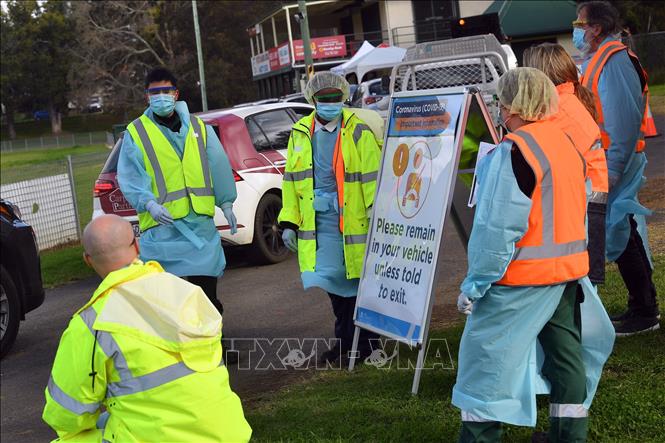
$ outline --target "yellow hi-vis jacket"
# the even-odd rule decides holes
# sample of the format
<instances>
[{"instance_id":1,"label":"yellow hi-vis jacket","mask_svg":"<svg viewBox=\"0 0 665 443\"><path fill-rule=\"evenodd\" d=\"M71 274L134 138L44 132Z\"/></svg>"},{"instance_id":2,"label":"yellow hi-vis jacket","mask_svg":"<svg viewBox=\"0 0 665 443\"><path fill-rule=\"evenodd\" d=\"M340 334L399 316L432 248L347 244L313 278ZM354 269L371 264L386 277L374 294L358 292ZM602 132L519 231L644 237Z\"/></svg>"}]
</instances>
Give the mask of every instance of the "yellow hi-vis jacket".
<instances>
[{"instance_id":1,"label":"yellow hi-vis jacket","mask_svg":"<svg viewBox=\"0 0 665 443\"><path fill-rule=\"evenodd\" d=\"M373 205L381 154L380 149L370 128L351 111L343 109L341 126L336 143L333 168L335 173L340 212L340 227L344 240L344 255L347 279L359 278L361 273L369 224L367 209ZM314 177L312 143L315 111L294 123L288 144L287 159L282 186L282 197L283 207L277 220L284 226L293 226L298 228L298 258L301 272L315 270L316 260L316 237L315 212L313 207L314 189Z\"/></svg>"},{"instance_id":2,"label":"yellow hi-vis jacket","mask_svg":"<svg viewBox=\"0 0 665 443\"><path fill-rule=\"evenodd\" d=\"M227 370L222 361L221 334L222 319L200 288L164 271L157 262L143 263L137 260L131 265L111 273L105 278L88 303L74 315L61 339L45 394L47 400L42 417L57 433L61 441L90 442L244 442L251 438L251 429L244 417L240 400L230 389Z\"/></svg>"},{"instance_id":3,"label":"yellow hi-vis jacket","mask_svg":"<svg viewBox=\"0 0 665 443\"><path fill-rule=\"evenodd\" d=\"M152 120L144 114L128 125L127 130L142 153L147 174L151 177L151 187L157 202L167 208L174 219L184 218L190 213L190 206L197 214L214 216L215 196L206 151L206 138L207 134L204 123L197 117L191 116L182 160L166 137ZM144 231L158 225L148 211L138 213L140 230Z\"/></svg>"}]
</instances>

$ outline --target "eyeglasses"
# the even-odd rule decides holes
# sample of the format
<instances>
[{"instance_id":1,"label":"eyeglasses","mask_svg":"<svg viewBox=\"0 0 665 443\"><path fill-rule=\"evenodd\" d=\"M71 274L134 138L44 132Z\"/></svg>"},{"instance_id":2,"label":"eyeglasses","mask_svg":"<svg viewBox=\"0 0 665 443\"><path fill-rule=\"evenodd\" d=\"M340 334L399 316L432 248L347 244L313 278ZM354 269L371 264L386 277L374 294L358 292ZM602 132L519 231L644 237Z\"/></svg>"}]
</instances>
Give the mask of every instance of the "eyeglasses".
<instances>
[{"instance_id":1,"label":"eyeglasses","mask_svg":"<svg viewBox=\"0 0 665 443\"><path fill-rule=\"evenodd\" d=\"M316 102L327 103L336 103L342 101L343 93L339 92L334 92L334 93L315 95L314 98Z\"/></svg>"},{"instance_id":2,"label":"eyeglasses","mask_svg":"<svg viewBox=\"0 0 665 443\"><path fill-rule=\"evenodd\" d=\"M157 87L146 89L145 88L145 93L149 95L165 94L169 94L173 93L177 91L177 88L173 86L170 86L166 87Z\"/></svg>"},{"instance_id":3,"label":"eyeglasses","mask_svg":"<svg viewBox=\"0 0 665 443\"><path fill-rule=\"evenodd\" d=\"M575 28L582 28L590 24L585 20L575 20L572 22L572 26Z\"/></svg>"}]
</instances>

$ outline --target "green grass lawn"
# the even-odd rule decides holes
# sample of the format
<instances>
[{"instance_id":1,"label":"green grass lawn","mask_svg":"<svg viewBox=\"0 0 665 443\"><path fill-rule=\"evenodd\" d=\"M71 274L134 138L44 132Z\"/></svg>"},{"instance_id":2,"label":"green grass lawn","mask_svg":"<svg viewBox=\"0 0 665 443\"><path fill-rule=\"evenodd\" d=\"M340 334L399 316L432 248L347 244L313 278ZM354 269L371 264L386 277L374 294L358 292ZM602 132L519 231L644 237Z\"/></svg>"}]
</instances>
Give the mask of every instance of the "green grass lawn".
<instances>
[{"instance_id":1,"label":"green grass lawn","mask_svg":"<svg viewBox=\"0 0 665 443\"><path fill-rule=\"evenodd\" d=\"M49 288L63 284L70 281L85 278L94 275L94 271L85 264L82 258L83 249L81 245L77 244L58 247L45 251L40 254L41 260L41 267L43 283L44 287Z\"/></svg>"},{"instance_id":2,"label":"green grass lawn","mask_svg":"<svg viewBox=\"0 0 665 443\"><path fill-rule=\"evenodd\" d=\"M4 171L11 168L20 168L61 160L66 160L68 155L74 156L78 155L105 152L110 152L108 148L102 144L97 145L77 146L66 148L39 149L23 151L9 152L0 154L0 168Z\"/></svg>"},{"instance_id":3,"label":"green grass lawn","mask_svg":"<svg viewBox=\"0 0 665 443\"><path fill-rule=\"evenodd\" d=\"M665 84L660 84L656 85L649 85L650 99L650 106L652 113L657 114L665 114Z\"/></svg>"},{"instance_id":4,"label":"green grass lawn","mask_svg":"<svg viewBox=\"0 0 665 443\"><path fill-rule=\"evenodd\" d=\"M127 123L122 115L118 115L105 113L100 114L89 114L68 116L62 117L62 129L63 133L81 133L103 131L111 131L113 124ZM26 120L15 124L15 127L17 139L24 138L28 138L52 135L50 120ZM2 124L0 134L3 140L8 139L7 125ZM130 116L138 114L143 111L142 109L138 112L132 112L128 114Z\"/></svg>"},{"instance_id":5,"label":"green grass lawn","mask_svg":"<svg viewBox=\"0 0 665 443\"><path fill-rule=\"evenodd\" d=\"M456 442L460 423L459 411L449 403L457 371L446 369L423 371L418 397L410 395L413 370L384 370L362 365L352 373L345 371L320 371L310 381L289 387L267 400L249 407L246 416L254 431L254 441L334 442L339 441L395 441ZM639 336L617 339L613 353L605 367L603 376L591 410L589 442L661 442L665 426L665 329ZM626 291L615 268L609 265L606 285L600 290L609 312L623 311ZM431 337L447 340L455 367L462 328L461 322L457 326L432 332ZM533 429L523 427L505 426L503 442L529 442ZM665 305L665 256L659 256L654 276L658 290L660 305ZM538 399L538 430L546 430L548 421L547 396Z\"/></svg>"}]
</instances>

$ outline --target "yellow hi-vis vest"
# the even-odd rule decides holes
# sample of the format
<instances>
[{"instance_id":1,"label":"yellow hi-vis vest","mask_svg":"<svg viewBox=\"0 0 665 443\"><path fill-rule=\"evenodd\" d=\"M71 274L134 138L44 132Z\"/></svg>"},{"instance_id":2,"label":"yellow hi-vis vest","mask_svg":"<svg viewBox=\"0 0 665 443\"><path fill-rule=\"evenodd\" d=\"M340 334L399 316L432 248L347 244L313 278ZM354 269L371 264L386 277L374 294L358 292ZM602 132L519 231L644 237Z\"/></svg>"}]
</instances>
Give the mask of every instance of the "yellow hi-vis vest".
<instances>
[{"instance_id":1,"label":"yellow hi-vis vest","mask_svg":"<svg viewBox=\"0 0 665 443\"><path fill-rule=\"evenodd\" d=\"M381 153L373 132L351 111L343 109L341 127L339 131L336 149L336 155L341 151L341 158L337 158L333 165L336 177L340 211L340 227L344 240L344 255L347 279L359 278L361 273L369 224L367 209L373 205ZM288 145L287 158L282 186L282 199L283 207L278 218L278 222L287 222L298 227L298 257L301 272L315 270L316 262L316 237L315 212L313 207L314 189L314 178L312 144L311 139L313 135L315 112L304 117L293 125Z\"/></svg>"},{"instance_id":2,"label":"yellow hi-vis vest","mask_svg":"<svg viewBox=\"0 0 665 443\"><path fill-rule=\"evenodd\" d=\"M206 151L206 130L203 122L197 117L191 116L182 160L169 141L153 121L144 114L128 125L127 129L133 140L142 152L146 171L151 178L151 187L157 202L167 208L174 219L184 218L190 213L190 205L197 214L214 216L214 199L213 186ZM138 213L140 230L144 231L158 225L148 211Z\"/></svg>"},{"instance_id":3,"label":"yellow hi-vis vest","mask_svg":"<svg viewBox=\"0 0 665 443\"><path fill-rule=\"evenodd\" d=\"M105 278L88 303L75 313L61 339L45 393L46 403L43 413L43 420L54 429L62 440L78 442L245 442L251 438L251 428L245 420L240 400L230 389L228 372L222 361L221 333L222 319L200 288L164 271L157 262L143 263L137 260L132 265L113 272Z\"/></svg>"}]
</instances>

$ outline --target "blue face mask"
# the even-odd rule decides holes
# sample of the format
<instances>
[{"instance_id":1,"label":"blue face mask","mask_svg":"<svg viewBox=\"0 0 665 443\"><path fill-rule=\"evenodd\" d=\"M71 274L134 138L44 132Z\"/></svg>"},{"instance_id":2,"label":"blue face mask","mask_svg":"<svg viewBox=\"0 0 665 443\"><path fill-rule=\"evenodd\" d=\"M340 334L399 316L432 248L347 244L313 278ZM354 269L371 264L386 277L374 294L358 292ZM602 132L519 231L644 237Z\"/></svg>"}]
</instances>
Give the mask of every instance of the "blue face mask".
<instances>
[{"instance_id":1,"label":"blue face mask","mask_svg":"<svg viewBox=\"0 0 665 443\"><path fill-rule=\"evenodd\" d=\"M336 119L342 112L343 102L331 103L324 103L316 102L316 108L317 114L323 119L329 121Z\"/></svg>"},{"instance_id":2,"label":"blue face mask","mask_svg":"<svg viewBox=\"0 0 665 443\"><path fill-rule=\"evenodd\" d=\"M586 31L581 28L574 28L573 33L573 45L582 53L586 54L590 48L590 43L585 41L585 35Z\"/></svg>"},{"instance_id":3,"label":"blue face mask","mask_svg":"<svg viewBox=\"0 0 665 443\"><path fill-rule=\"evenodd\" d=\"M149 96L150 108L153 112L155 114L161 117L165 117L169 115L174 111L175 105L175 97L170 94L158 94Z\"/></svg>"}]
</instances>

